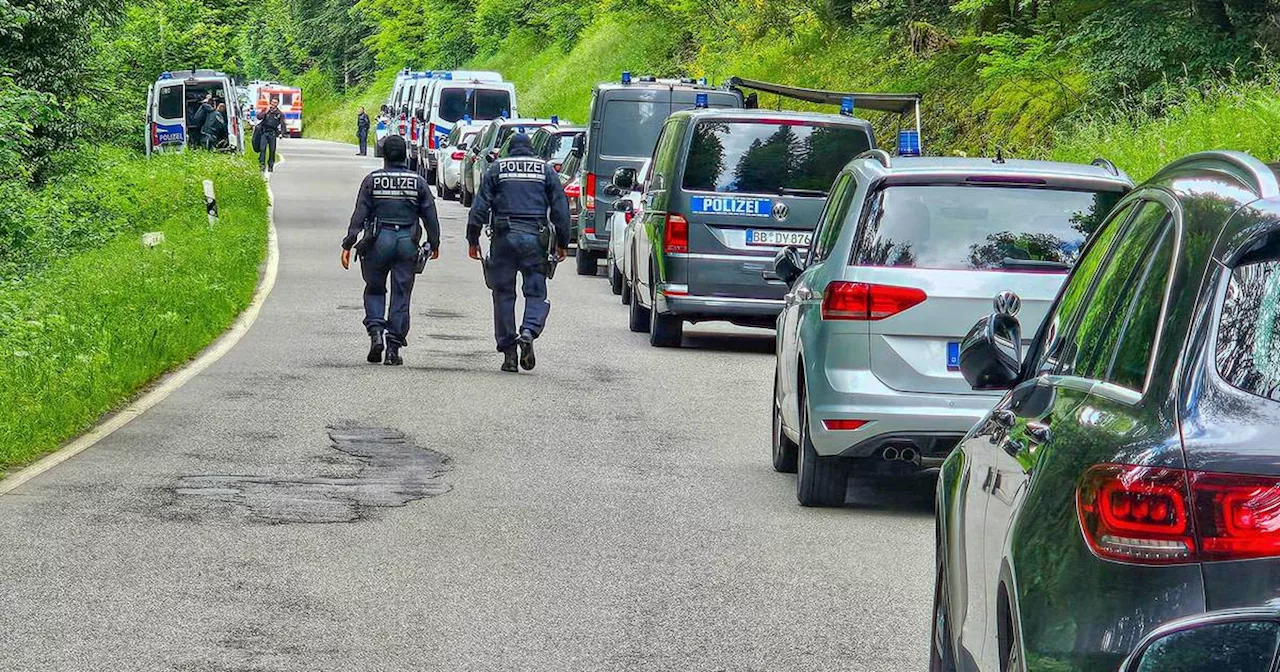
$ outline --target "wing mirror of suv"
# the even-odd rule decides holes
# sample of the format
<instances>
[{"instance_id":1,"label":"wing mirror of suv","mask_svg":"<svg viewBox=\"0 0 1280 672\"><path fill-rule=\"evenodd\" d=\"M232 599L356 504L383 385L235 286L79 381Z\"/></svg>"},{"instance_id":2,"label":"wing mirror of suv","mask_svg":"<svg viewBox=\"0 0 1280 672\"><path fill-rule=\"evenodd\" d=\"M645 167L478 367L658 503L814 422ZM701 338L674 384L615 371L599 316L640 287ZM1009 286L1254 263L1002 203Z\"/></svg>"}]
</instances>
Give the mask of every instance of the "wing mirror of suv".
<instances>
[{"instance_id":1,"label":"wing mirror of suv","mask_svg":"<svg viewBox=\"0 0 1280 672\"><path fill-rule=\"evenodd\" d=\"M1019 379L1022 362L1021 326L1016 316L1020 308L1020 298L1012 292L1006 291L1000 293L994 300L995 312L979 320L961 343L959 357L959 367L965 379L974 390L1004 390L1013 387Z\"/></svg>"},{"instance_id":2,"label":"wing mirror of suv","mask_svg":"<svg viewBox=\"0 0 1280 672\"><path fill-rule=\"evenodd\" d=\"M797 247L789 246L778 252L773 263L773 270L764 272L764 279L775 282L782 282L788 285L792 285L804 270L804 260Z\"/></svg>"},{"instance_id":3,"label":"wing mirror of suv","mask_svg":"<svg viewBox=\"0 0 1280 672\"><path fill-rule=\"evenodd\" d=\"M612 185L620 192L630 191L635 186L637 174L637 170L632 167L619 167L614 172L612 178Z\"/></svg>"},{"instance_id":4,"label":"wing mirror of suv","mask_svg":"<svg viewBox=\"0 0 1280 672\"><path fill-rule=\"evenodd\" d=\"M571 152L573 156L581 157L584 153L585 147L585 134L580 134L575 136L573 142Z\"/></svg>"},{"instance_id":5,"label":"wing mirror of suv","mask_svg":"<svg viewBox=\"0 0 1280 672\"><path fill-rule=\"evenodd\" d=\"M1271 670L1277 647L1277 637L1280 633L1278 616L1259 610L1210 613L1171 623L1156 630L1145 638L1121 666L1121 672L1197 671L1230 670L1241 672L1265 672Z\"/></svg>"}]
</instances>

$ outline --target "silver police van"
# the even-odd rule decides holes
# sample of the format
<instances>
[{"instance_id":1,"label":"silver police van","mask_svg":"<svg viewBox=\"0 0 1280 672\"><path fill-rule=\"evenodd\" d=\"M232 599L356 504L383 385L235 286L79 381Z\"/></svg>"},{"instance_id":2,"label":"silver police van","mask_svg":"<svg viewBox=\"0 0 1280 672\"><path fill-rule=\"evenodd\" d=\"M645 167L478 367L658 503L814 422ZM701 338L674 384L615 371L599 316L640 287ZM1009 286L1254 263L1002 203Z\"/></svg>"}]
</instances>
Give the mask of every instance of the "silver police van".
<instances>
[{"instance_id":1,"label":"silver police van","mask_svg":"<svg viewBox=\"0 0 1280 672\"><path fill-rule=\"evenodd\" d=\"M146 111L146 153L149 157L154 152L183 151L188 147L199 146L202 131L191 122L207 94L212 94L216 102L227 103L227 148L244 153L244 125L236 87L230 76L217 70L197 70L163 72L149 89Z\"/></svg>"}]
</instances>

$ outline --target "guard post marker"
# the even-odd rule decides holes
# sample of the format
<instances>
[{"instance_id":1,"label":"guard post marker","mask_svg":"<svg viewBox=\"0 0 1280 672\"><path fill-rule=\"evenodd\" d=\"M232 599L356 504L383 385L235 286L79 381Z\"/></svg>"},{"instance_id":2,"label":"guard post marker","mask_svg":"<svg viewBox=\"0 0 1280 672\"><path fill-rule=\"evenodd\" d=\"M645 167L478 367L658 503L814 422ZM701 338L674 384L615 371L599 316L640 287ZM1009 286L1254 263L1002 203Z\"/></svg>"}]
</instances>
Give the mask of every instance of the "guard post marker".
<instances>
[{"instance_id":1,"label":"guard post marker","mask_svg":"<svg viewBox=\"0 0 1280 672\"><path fill-rule=\"evenodd\" d=\"M219 219L216 198L212 180L207 179L203 181L203 187L208 217L208 222L210 226L217 224Z\"/></svg>"}]
</instances>

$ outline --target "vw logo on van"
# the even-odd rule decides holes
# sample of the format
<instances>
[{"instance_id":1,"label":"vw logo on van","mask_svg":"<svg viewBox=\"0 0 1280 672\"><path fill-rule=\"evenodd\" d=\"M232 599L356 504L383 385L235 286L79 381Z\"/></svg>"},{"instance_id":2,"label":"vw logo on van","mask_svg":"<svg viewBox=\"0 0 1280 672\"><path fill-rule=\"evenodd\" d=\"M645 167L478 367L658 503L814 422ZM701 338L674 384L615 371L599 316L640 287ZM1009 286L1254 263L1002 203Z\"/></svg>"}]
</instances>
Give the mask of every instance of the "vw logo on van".
<instances>
[{"instance_id":1,"label":"vw logo on van","mask_svg":"<svg viewBox=\"0 0 1280 672\"><path fill-rule=\"evenodd\" d=\"M1012 317L1016 316L1020 312L1021 302L1020 298L1016 293L1006 290L997 294L993 300L993 306L996 313L1007 316Z\"/></svg>"},{"instance_id":2,"label":"vw logo on van","mask_svg":"<svg viewBox=\"0 0 1280 672\"><path fill-rule=\"evenodd\" d=\"M784 202L778 202L773 205L772 210L772 216L776 221L783 222L789 217L789 208Z\"/></svg>"}]
</instances>

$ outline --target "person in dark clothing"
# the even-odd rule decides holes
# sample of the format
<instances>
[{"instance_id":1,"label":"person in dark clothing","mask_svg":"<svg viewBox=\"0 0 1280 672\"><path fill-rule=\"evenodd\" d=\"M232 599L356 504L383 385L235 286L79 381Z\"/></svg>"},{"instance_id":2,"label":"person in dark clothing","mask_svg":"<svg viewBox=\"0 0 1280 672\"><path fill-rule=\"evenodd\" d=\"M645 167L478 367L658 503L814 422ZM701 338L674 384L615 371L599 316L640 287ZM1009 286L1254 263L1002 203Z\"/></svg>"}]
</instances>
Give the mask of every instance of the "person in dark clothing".
<instances>
[{"instance_id":1,"label":"person in dark clothing","mask_svg":"<svg viewBox=\"0 0 1280 672\"><path fill-rule=\"evenodd\" d=\"M482 228L491 224L493 237L486 272L492 287L496 348L504 354L503 371L531 370L537 365L532 342L542 334L550 309L547 294L548 255L550 244L554 239L556 261L563 261L571 232L568 202L556 172L550 164L536 156L529 137L521 132L512 138L507 156L494 162L486 173L469 216L466 234L471 258L484 261L479 239ZM515 316L516 294L515 285L517 271L522 275L522 292L525 299L523 322L517 331Z\"/></svg>"},{"instance_id":2,"label":"person in dark clothing","mask_svg":"<svg viewBox=\"0 0 1280 672\"><path fill-rule=\"evenodd\" d=\"M362 183L347 234L342 243L342 266L349 269L351 250L367 223L376 222L377 232L372 242L361 240L360 260L365 287L364 291L365 325L371 340L367 361L377 363L385 353L384 363L390 366L403 364L400 349L406 345L410 326L410 301L415 279L415 270L423 228L419 228L419 220L425 229L430 260L439 258L440 228L437 212L427 181L406 167L407 147L402 137L384 145L384 167L368 175ZM391 281L391 297L389 312L386 297L389 274Z\"/></svg>"},{"instance_id":3,"label":"person in dark clothing","mask_svg":"<svg viewBox=\"0 0 1280 672\"><path fill-rule=\"evenodd\" d=\"M203 139L203 131L205 124L210 116L215 112L212 93L206 93L199 107L189 120L189 127L194 130L190 135L193 139L194 143L204 146Z\"/></svg>"},{"instance_id":4,"label":"person in dark clothing","mask_svg":"<svg viewBox=\"0 0 1280 672\"><path fill-rule=\"evenodd\" d=\"M359 113L357 119L357 135L359 142L359 156L367 156L368 139L371 123L364 107L360 107Z\"/></svg>"},{"instance_id":5,"label":"person in dark clothing","mask_svg":"<svg viewBox=\"0 0 1280 672\"><path fill-rule=\"evenodd\" d=\"M262 147L259 155L260 167L267 172L273 172L277 156L277 140L285 125L283 114L279 108L277 100L272 99L269 108L263 115L259 124L262 134Z\"/></svg>"},{"instance_id":6,"label":"person in dark clothing","mask_svg":"<svg viewBox=\"0 0 1280 672\"><path fill-rule=\"evenodd\" d=\"M226 139L228 130L226 104L219 103L217 108L207 115L201 129L202 133L203 144L206 149L214 149L220 146Z\"/></svg>"}]
</instances>

